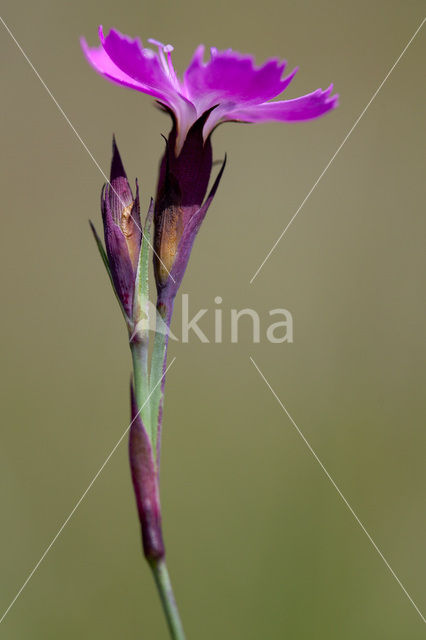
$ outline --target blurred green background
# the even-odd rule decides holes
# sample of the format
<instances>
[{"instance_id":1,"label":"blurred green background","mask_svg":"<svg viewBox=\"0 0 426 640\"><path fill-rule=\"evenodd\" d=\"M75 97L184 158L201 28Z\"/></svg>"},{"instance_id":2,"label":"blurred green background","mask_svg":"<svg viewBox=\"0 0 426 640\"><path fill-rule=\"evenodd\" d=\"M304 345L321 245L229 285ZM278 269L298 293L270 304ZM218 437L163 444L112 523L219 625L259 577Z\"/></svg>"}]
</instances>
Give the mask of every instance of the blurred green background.
<instances>
[{"instance_id":1,"label":"blurred green background","mask_svg":"<svg viewBox=\"0 0 426 640\"><path fill-rule=\"evenodd\" d=\"M420 608L426 610L425 492L424 255L424 30L418 35L253 284L249 280L420 23L424 7L421 1L298 2L294 1L138 2L6 2L1 14L101 166L108 172L112 131L116 133L128 175L140 179L145 207L155 188L157 165L170 124L147 97L111 85L91 71L79 49L80 34L96 44L98 24L175 44L174 62L181 71L198 43L254 53L258 61L278 55L301 67L287 94L291 98L333 82L342 99L339 110L316 122L292 125L222 126L214 135L214 158L230 157L225 176L195 246L181 292L190 294L190 308L214 307L214 296L221 295L223 309L253 307L265 319L270 308L285 307L294 315L294 344L252 344L248 323L237 346L229 344L172 343L171 355L177 358L168 376L162 462L162 499L169 566L189 639L414 640L426 637L424 624L248 359L251 354ZM99 195L103 178L4 28L0 24L2 69L1 273L2 293L1 569L1 611L5 610L128 424L129 357L123 323L89 231L89 216L100 226ZM0 636L9 640L70 638L167 640L167 633L149 571L143 560L124 442L114 455L1 625ZM212 311L201 326L212 335Z\"/></svg>"}]
</instances>

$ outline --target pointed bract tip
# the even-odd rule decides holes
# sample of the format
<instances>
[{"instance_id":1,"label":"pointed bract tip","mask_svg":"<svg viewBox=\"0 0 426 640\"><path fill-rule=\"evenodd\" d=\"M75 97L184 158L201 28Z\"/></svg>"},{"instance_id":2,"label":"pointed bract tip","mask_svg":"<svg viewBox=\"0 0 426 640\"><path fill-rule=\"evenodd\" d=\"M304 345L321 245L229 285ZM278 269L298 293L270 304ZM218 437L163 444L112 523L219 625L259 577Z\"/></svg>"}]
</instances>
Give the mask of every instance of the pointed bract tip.
<instances>
[{"instance_id":1,"label":"pointed bract tip","mask_svg":"<svg viewBox=\"0 0 426 640\"><path fill-rule=\"evenodd\" d=\"M127 180L127 177L121 158L116 141L115 135L113 135L112 148L112 152L113 152L112 156L110 176L110 180L111 182L115 179L122 177Z\"/></svg>"}]
</instances>

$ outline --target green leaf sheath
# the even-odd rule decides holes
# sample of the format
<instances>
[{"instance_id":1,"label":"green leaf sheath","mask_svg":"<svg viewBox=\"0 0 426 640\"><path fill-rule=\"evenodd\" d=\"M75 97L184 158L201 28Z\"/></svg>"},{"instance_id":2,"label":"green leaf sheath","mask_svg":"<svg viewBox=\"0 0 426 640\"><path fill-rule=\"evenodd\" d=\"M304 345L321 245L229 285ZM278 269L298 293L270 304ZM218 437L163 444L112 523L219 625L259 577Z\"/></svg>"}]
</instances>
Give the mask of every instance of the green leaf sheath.
<instances>
[{"instance_id":1,"label":"green leaf sheath","mask_svg":"<svg viewBox=\"0 0 426 640\"><path fill-rule=\"evenodd\" d=\"M151 226L153 214L153 201L151 200L143 232L135 283L133 310L133 319L134 329L131 338L131 347L134 375L134 385L137 404L141 411L141 417L147 431L154 450L153 437L153 428L151 424L151 404L148 365L149 327L149 258Z\"/></svg>"},{"instance_id":2,"label":"green leaf sheath","mask_svg":"<svg viewBox=\"0 0 426 640\"><path fill-rule=\"evenodd\" d=\"M163 331L161 326L160 330L156 331L151 362L151 372L150 376L151 390L151 416L153 431L153 439L152 443L153 449L158 459L159 447L159 434L161 430L162 414L165 382L164 376L160 385L156 385L163 375L166 369L167 360L168 334ZM164 303L160 300L157 304L157 321L163 323L169 328L173 309L173 301L171 300Z\"/></svg>"}]
</instances>

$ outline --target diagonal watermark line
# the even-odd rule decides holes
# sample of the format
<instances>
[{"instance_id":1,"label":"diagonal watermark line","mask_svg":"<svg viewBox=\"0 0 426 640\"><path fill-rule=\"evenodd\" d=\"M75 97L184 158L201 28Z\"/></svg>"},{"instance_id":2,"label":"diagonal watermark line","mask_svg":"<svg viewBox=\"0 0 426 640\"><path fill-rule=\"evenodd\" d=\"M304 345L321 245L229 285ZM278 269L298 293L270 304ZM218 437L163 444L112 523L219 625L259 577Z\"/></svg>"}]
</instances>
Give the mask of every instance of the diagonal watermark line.
<instances>
[{"instance_id":1,"label":"diagonal watermark line","mask_svg":"<svg viewBox=\"0 0 426 640\"><path fill-rule=\"evenodd\" d=\"M155 390L162 381L168 371L176 359L175 356L171 361L161 377L153 388L143 404L138 411L111 451L93 478L90 483L65 520L54 537L51 541L34 567L9 605L0 619L0 625L10 611L13 606L43 561L80 505L83 501L90 490L127 434L133 423L135 421Z\"/></svg>"},{"instance_id":2,"label":"diagonal watermark line","mask_svg":"<svg viewBox=\"0 0 426 640\"><path fill-rule=\"evenodd\" d=\"M250 355L250 360L286 415L309 450L342 500L365 534L370 542L385 564L388 569L419 615L426 625L426 619L389 563L383 554L346 498L308 441L266 378L252 357Z\"/></svg>"},{"instance_id":3,"label":"diagonal watermark line","mask_svg":"<svg viewBox=\"0 0 426 640\"><path fill-rule=\"evenodd\" d=\"M251 285L276 248L299 213L337 156L372 103L396 67L423 26L426 18L424 18L384 78L358 117L329 161L313 185L288 223L250 280Z\"/></svg>"},{"instance_id":4,"label":"diagonal watermark line","mask_svg":"<svg viewBox=\"0 0 426 640\"><path fill-rule=\"evenodd\" d=\"M6 30L29 65L54 103L69 126L107 183L116 196L123 207L123 208L127 208L120 196L114 188L105 173L88 147L55 97L47 85L14 35L2 17L0 15L0 20ZM174 283L176 282L150 242L148 238L146 238L142 229L131 213L130 212L130 217L138 228L142 235L146 240L148 244Z\"/></svg>"}]
</instances>

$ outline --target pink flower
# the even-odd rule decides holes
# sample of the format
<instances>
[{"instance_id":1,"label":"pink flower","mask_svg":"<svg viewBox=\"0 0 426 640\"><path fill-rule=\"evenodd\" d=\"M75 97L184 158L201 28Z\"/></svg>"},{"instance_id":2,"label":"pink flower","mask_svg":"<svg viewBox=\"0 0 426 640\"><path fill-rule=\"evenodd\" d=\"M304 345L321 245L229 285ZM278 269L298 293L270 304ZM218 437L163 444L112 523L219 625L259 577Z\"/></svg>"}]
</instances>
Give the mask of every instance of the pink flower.
<instances>
[{"instance_id":1,"label":"pink flower","mask_svg":"<svg viewBox=\"0 0 426 640\"><path fill-rule=\"evenodd\" d=\"M272 121L299 121L317 118L337 106L338 95L331 95L333 84L325 90L319 89L296 99L271 101L285 90L295 75L296 69L283 78L286 62L274 58L257 67L252 56L241 54L230 49L223 51L211 48L209 61L204 62L204 45L200 45L195 51L192 59L182 78L177 75L173 66L171 54L173 47L153 40L148 41L158 49L145 48L139 38L133 39L113 29L105 38L102 27L98 27L101 47L91 49L83 38L81 44L87 59L97 72L113 82L153 96L162 105L173 113L177 125L176 154L180 153L189 129L205 112L212 110L204 123L203 136L205 140L218 124L228 121L234 121L250 123Z\"/></svg>"}]
</instances>

